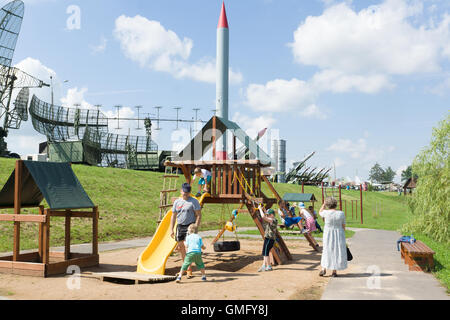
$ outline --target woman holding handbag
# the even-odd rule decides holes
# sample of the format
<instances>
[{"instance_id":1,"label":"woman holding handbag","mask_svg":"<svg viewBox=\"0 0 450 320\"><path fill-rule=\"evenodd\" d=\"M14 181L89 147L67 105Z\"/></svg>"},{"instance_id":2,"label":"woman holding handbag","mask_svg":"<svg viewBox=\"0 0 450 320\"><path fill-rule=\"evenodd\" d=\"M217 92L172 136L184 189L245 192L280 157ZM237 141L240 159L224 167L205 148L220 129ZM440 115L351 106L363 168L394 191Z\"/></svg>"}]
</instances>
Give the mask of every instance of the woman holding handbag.
<instances>
[{"instance_id":1,"label":"woman holding handbag","mask_svg":"<svg viewBox=\"0 0 450 320\"><path fill-rule=\"evenodd\" d=\"M324 220L325 223L323 237L323 247L321 261L321 265L322 269L318 275L323 276L326 274L326 270L332 270L332 277L337 277L337 270L343 270L347 268L347 249L345 235L345 213L339 210L336 210L337 206L337 199L330 197L325 199L324 203L320 209L319 214Z\"/></svg>"}]
</instances>

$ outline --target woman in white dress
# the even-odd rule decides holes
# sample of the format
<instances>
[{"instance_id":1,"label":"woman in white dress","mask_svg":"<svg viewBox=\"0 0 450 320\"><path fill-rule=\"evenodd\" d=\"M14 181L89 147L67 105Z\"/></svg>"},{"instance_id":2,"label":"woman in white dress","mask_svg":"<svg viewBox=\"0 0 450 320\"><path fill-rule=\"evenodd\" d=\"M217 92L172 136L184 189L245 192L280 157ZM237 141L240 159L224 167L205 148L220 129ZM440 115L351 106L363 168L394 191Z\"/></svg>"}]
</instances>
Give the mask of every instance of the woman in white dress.
<instances>
[{"instance_id":1,"label":"woman in white dress","mask_svg":"<svg viewBox=\"0 0 450 320\"><path fill-rule=\"evenodd\" d=\"M337 277L337 270L343 270L347 268L347 255L345 233L345 213L339 210L336 210L337 206L337 199L330 197L325 199L324 203L319 211L319 215L323 218L325 223L323 237L323 247L321 261L322 269L318 275L323 276L326 274L326 270L332 270L332 277Z\"/></svg>"}]
</instances>

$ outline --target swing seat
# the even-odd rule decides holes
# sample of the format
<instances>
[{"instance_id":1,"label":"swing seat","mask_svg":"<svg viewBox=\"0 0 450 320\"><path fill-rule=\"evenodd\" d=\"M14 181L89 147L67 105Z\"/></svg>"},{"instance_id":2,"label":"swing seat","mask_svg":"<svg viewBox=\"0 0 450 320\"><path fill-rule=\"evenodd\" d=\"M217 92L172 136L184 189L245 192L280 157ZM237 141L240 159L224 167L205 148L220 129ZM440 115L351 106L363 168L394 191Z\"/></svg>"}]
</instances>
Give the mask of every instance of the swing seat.
<instances>
[{"instance_id":1,"label":"swing seat","mask_svg":"<svg viewBox=\"0 0 450 320\"><path fill-rule=\"evenodd\" d=\"M218 241L214 243L214 251L217 252L222 252L239 251L240 249L240 242L238 241Z\"/></svg>"}]
</instances>

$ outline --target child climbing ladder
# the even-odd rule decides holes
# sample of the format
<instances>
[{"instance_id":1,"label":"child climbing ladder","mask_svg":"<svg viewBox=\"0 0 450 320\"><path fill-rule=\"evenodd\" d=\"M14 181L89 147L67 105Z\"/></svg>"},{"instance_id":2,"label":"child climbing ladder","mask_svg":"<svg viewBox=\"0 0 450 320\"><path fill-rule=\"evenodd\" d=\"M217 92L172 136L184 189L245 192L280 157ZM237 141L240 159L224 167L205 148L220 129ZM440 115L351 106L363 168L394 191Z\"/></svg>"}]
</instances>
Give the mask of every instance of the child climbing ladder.
<instances>
[{"instance_id":1,"label":"child climbing ladder","mask_svg":"<svg viewBox=\"0 0 450 320\"><path fill-rule=\"evenodd\" d=\"M192 181L193 182L197 177L200 178L198 184L198 192L195 197L199 197L201 195L202 191L205 192L209 192L210 188L211 180L211 172L205 169L202 169L198 167L194 169L194 175ZM202 190L202 186L203 186L203 190Z\"/></svg>"}]
</instances>

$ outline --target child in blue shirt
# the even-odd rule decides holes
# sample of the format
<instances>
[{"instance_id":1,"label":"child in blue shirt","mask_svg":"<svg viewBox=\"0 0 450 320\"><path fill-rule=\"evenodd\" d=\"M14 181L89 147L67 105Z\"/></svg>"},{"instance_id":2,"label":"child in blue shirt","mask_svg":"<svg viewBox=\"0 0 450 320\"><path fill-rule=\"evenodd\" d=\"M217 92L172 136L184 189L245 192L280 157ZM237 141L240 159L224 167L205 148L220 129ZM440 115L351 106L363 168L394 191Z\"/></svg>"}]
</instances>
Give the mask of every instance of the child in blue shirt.
<instances>
[{"instance_id":1,"label":"child in blue shirt","mask_svg":"<svg viewBox=\"0 0 450 320\"><path fill-rule=\"evenodd\" d=\"M176 279L176 283L180 283L182 276L184 273L193 262L200 269L202 276L202 280L206 282L205 266L202 259L202 249L206 249L205 245L203 244L202 239L197 233L197 226L194 224L190 224L188 228L187 234L188 234L185 240L185 244L187 248L187 252L182 266L179 274Z\"/></svg>"}]
</instances>

